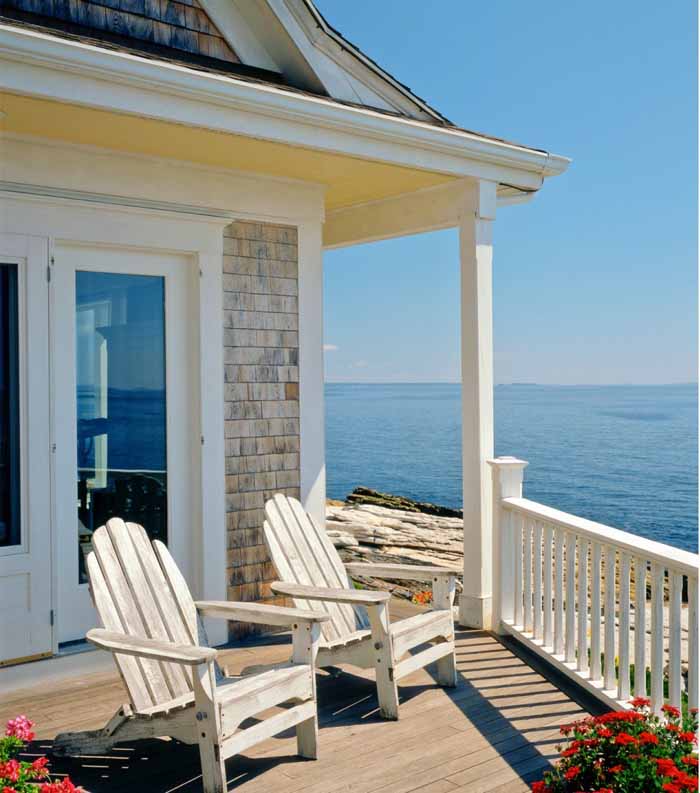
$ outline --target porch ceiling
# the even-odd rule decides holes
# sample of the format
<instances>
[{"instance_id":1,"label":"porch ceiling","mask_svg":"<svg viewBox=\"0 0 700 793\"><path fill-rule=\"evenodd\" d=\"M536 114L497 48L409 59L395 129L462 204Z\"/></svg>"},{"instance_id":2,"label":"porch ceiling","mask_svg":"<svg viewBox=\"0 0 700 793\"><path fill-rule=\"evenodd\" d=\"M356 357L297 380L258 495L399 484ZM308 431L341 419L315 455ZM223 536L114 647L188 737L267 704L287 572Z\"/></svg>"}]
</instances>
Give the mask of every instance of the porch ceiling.
<instances>
[{"instance_id":1,"label":"porch ceiling","mask_svg":"<svg viewBox=\"0 0 700 793\"><path fill-rule=\"evenodd\" d=\"M326 187L325 207L330 211L370 201L375 201L454 181L456 177L430 171L415 169L232 134L52 101L4 92L0 96L0 110L5 114L0 119L0 131L14 134L38 136L79 144L87 144L115 150L300 180L321 184Z\"/></svg>"}]
</instances>

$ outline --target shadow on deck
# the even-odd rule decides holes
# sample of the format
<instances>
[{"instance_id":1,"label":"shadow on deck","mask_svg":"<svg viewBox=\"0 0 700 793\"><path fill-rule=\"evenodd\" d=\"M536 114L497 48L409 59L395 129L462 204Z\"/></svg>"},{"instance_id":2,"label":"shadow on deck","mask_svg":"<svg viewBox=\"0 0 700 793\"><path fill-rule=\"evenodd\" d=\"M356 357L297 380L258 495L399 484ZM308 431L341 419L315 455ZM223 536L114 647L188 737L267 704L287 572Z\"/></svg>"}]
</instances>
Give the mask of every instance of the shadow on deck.
<instances>
[{"instance_id":1,"label":"shadow on deck","mask_svg":"<svg viewBox=\"0 0 700 793\"><path fill-rule=\"evenodd\" d=\"M296 744L292 730L227 761L229 788L248 793L392 793L460 791L524 791L556 755L560 725L586 715L586 710L567 693L487 632L458 630L458 688L447 690L436 687L429 669L417 672L400 683L401 717L397 723L379 719L374 685L367 674L352 669L337 676L327 673L319 674L320 760L301 760L295 756ZM52 772L66 774L90 792L201 793L198 748L166 740L146 740L113 748L107 755L51 760ZM30 750L36 754L48 752L56 732L100 728L123 701L122 686L115 673L102 671L0 695L0 723L22 712L37 723L37 738ZM223 663L232 672L287 659L286 639L275 637L262 643L247 644L222 652ZM394 613L407 612L407 606L397 604Z\"/></svg>"}]
</instances>

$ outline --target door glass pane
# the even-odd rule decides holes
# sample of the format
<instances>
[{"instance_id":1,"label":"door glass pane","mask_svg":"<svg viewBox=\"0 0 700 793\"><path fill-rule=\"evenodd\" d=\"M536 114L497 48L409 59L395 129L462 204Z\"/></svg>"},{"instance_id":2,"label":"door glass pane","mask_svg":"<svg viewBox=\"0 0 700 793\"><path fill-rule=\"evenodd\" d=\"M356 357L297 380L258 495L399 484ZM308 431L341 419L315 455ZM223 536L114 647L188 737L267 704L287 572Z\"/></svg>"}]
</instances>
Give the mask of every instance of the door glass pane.
<instances>
[{"instance_id":1,"label":"door glass pane","mask_svg":"<svg viewBox=\"0 0 700 793\"><path fill-rule=\"evenodd\" d=\"M0 264L0 548L21 544L20 511L19 381L18 301L17 266L13 264Z\"/></svg>"},{"instance_id":2,"label":"door glass pane","mask_svg":"<svg viewBox=\"0 0 700 793\"><path fill-rule=\"evenodd\" d=\"M80 582L86 581L85 558L91 547L91 533L113 516L141 524L153 539L167 540L167 518L165 330L164 277L77 271L76 279L77 461L78 530Z\"/></svg>"}]
</instances>

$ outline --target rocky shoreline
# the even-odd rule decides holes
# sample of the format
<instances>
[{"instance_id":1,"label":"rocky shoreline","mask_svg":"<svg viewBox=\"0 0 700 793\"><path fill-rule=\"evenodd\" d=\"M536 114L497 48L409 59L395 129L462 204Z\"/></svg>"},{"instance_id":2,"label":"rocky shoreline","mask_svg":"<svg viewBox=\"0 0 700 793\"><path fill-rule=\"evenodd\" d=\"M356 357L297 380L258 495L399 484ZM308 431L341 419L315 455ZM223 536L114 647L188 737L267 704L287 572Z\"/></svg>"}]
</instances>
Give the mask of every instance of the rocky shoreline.
<instances>
[{"instance_id":1,"label":"rocky shoreline","mask_svg":"<svg viewBox=\"0 0 700 793\"><path fill-rule=\"evenodd\" d=\"M436 505L413 501L407 498L385 494L365 488L356 488L345 502L329 501L326 510L326 525L328 534L345 562L353 561L461 566L463 557L463 520L458 511ZM420 582L366 580L357 579L362 583L389 590L399 597L411 598L427 587Z\"/></svg>"},{"instance_id":2,"label":"rocky shoreline","mask_svg":"<svg viewBox=\"0 0 700 793\"><path fill-rule=\"evenodd\" d=\"M384 563L429 564L461 567L463 560L463 519L454 515L457 511L363 488L356 488L346 501L327 501L326 522L327 532L345 562L354 561ZM359 585L391 591L396 596L413 599L427 589L427 584L420 582L357 578ZM681 655L686 669L688 629L688 604L683 603L681 618L682 646ZM647 659L651 651L651 604L647 600L646 631ZM668 602L664 606L665 639L668 635ZM435 513L440 511L452 512L451 517ZM604 628L604 619L601 625L601 633Z\"/></svg>"}]
</instances>

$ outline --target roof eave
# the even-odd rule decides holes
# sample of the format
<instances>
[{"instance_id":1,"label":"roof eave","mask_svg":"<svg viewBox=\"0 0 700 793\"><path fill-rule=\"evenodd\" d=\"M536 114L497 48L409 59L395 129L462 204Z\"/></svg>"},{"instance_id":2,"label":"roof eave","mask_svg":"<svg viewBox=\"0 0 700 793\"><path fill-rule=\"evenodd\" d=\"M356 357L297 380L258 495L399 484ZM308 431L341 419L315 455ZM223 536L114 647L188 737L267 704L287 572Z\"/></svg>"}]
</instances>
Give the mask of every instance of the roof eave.
<instances>
[{"instance_id":1,"label":"roof eave","mask_svg":"<svg viewBox=\"0 0 700 793\"><path fill-rule=\"evenodd\" d=\"M342 104L321 97L292 93L276 86L249 82L235 77L200 72L186 66L158 61L0 24L0 60L8 64L0 70L0 89L86 106L127 113L310 148L456 176L482 178L528 190L541 188L544 178L562 173L570 163L567 158L456 129ZM105 91L106 83L114 88Z\"/></svg>"}]
</instances>

